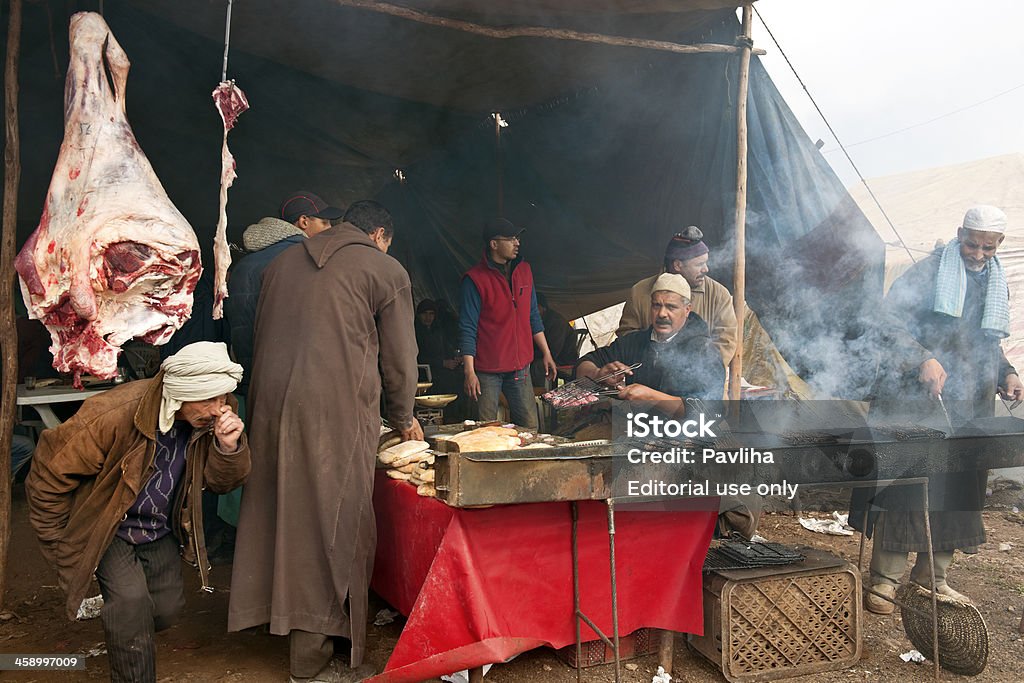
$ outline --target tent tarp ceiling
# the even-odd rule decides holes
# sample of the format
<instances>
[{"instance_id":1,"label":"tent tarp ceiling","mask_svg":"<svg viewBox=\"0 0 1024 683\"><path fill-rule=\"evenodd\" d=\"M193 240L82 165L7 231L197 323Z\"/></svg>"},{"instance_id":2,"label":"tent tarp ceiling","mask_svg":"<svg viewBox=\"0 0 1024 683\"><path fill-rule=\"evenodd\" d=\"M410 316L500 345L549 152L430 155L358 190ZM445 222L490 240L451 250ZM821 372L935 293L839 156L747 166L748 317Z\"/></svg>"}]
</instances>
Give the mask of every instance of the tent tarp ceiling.
<instances>
[{"instance_id":1,"label":"tent tarp ceiling","mask_svg":"<svg viewBox=\"0 0 1024 683\"><path fill-rule=\"evenodd\" d=\"M622 63L645 58L644 50L539 38L496 39L429 25L324 0L285 3L257 0L234 7L232 22L232 45L253 55L340 84L464 112L486 112L544 102L581 82L585 83ZM666 2L603 3L604 12L577 2L578 10L558 7L558 2L535 2L520 8L517 3L500 3L501 12L515 11L514 15L479 16L467 9L490 7L490 3L462 1L452 2L405 3L414 8L424 4L443 16L475 18L489 26L501 26L513 19L515 23L681 42L700 40L700 30L709 20L730 12L732 3L717 2L677 3L671 12ZM223 41L224 8L222 3L162 0L135 4L144 11L214 41Z\"/></svg>"},{"instance_id":2,"label":"tent tarp ceiling","mask_svg":"<svg viewBox=\"0 0 1024 683\"><path fill-rule=\"evenodd\" d=\"M501 157L506 215L530 228L525 246L541 289L570 317L612 303L631 283L658 270L665 243L674 230L691 223L702 225L712 246L716 279L731 284L735 156L735 106L738 59L728 55L686 55L545 39L494 40L337 5L329 0L277 3L256 0L234 6L230 71L253 104L230 135L239 175L229 200L229 237L238 242L244 226L275 211L278 198L294 188L305 187L340 205L375 195L397 214L396 255L411 272L417 296L454 297L460 274L479 254L478 224L496 209L497 163L492 111L499 109L511 125L502 132ZM803 372L832 374L833 358L855 337L862 306L869 309L881 290L882 243L801 128L755 57L751 66L748 201L748 299L791 362ZM224 3L106 0L105 16L133 63L128 85L128 118L170 196L209 245L217 212L221 126L209 96L220 76ZM407 5L482 22L557 26L682 42L733 43L739 29L733 10L722 3L608 2L598 5L534 0L503 18L485 17L484 2L427 0ZM22 240L35 224L60 142L63 80L56 78L44 10L30 3L26 8L21 77L23 183L19 199ZM54 18L57 60L64 70L67 16ZM808 335L827 339L816 352L805 347ZM396 168L407 175L404 185L393 178Z\"/></svg>"}]
</instances>

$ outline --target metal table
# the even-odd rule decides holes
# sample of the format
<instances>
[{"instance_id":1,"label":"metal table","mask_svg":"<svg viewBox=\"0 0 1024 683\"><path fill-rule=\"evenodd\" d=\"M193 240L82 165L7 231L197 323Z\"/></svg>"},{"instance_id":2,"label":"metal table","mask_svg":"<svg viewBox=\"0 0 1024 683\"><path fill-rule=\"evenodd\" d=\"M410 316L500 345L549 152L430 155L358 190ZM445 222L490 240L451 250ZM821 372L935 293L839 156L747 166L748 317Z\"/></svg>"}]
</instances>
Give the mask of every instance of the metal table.
<instances>
[{"instance_id":1,"label":"metal table","mask_svg":"<svg viewBox=\"0 0 1024 683\"><path fill-rule=\"evenodd\" d=\"M793 444L772 433L736 433L714 445L731 449L752 444L777 453L775 465L754 467L748 478L752 483L770 483L781 478L803 485L842 485L851 486L898 485L921 486L924 492L927 550L932 573L932 608L935 674L938 678L937 614L934 584L934 564L928 513L927 483L930 475L1010 467L1024 465L1024 420L1012 417L976 419L966 431L943 438L902 438L872 429L849 431L813 444ZM568 444L551 449L464 453L438 453L435 465L438 497L453 507L549 501L568 501L601 500L607 503L612 589L613 632L609 636L601 632L580 609L578 591L575 597L575 619L587 623L615 653L615 681L620 680L615 573L615 480L642 477L652 469L650 465L629 463L623 445L605 441ZM696 463L658 470L663 479L684 482L706 472L710 468ZM671 635L665 633L660 654L671 669ZM576 556L576 533L572 535L573 551ZM573 587L579 588L576 573Z\"/></svg>"},{"instance_id":2,"label":"metal table","mask_svg":"<svg viewBox=\"0 0 1024 683\"><path fill-rule=\"evenodd\" d=\"M113 386L80 390L67 386L50 386L27 389L24 384L17 384L16 406L29 406L37 412L46 428L54 428L60 425L61 421L53 411L52 406L59 403L80 402L103 393Z\"/></svg>"}]
</instances>

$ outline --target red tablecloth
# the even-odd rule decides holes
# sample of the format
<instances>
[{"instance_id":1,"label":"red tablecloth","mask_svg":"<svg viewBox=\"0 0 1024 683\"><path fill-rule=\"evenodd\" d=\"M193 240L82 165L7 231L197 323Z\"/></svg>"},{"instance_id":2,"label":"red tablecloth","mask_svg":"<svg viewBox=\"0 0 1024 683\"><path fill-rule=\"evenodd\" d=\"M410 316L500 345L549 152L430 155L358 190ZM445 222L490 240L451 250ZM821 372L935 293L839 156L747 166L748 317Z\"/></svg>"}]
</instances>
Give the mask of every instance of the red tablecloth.
<instances>
[{"instance_id":1,"label":"red tablecloth","mask_svg":"<svg viewBox=\"0 0 1024 683\"><path fill-rule=\"evenodd\" d=\"M375 683L414 682L504 659L544 644L559 648L575 642L571 550L571 516L569 503L547 503L460 510L416 494L414 485L389 479L378 472L374 494L378 539L372 589L409 618L384 672L371 680ZM717 500L714 511L616 511L616 551L620 634L627 634L643 626L701 634L703 625L701 569L717 515ZM607 635L612 633L606 504L591 501L580 504L579 541L582 609ZM583 640L592 640L598 636L584 624Z\"/></svg>"}]
</instances>

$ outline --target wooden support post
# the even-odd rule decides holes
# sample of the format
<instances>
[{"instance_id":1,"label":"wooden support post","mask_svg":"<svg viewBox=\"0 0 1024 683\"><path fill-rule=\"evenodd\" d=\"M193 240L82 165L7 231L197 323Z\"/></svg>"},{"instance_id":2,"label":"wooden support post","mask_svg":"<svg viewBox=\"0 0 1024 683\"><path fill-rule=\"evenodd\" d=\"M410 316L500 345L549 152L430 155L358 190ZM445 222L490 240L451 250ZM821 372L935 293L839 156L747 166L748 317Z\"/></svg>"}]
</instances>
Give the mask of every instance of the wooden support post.
<instances>
[{"instance_id":1,"label":"wooden support post","mask_svg":"<svg viewBox=\"0 0 1024 683\"><path fill-rule=\"evenodd\" d=\"M14 265L17 217L17 197L20 180L20 140L18 124L18 67L22 18L22 0L9 0L9 25L5 66L4 106L5 118L4 185L2 220L0 231L0 354L2 358L2 388L0 392L0 605L4 598L11 525L11 447L16 408L17 362L17 337L14 316Z\"/></svg>"},{"instance_id":2,"label":"wooden support post","mask_svg":"<svg viewBox=\"0 0 1024 683\"><path fill-rule=\"evenodd\" d=\"M658 656L658 663L668 675L672 673L673 665L675 638L675 632L668 630L662 630L660 633Z\"/></svg>"},{"instance_id":3,"label":"wooden support post","mask_svg":"<svg viewBox=\"0 0 1024 683\"><path fill-rule=\"evenodd\" d=\"M541 38L671 52L679 54L739 54L743 48L713 43L686 45L666 41L626 37L537 26L512 26L494 27L446 17L377 0L334 0L338 5L366 10L442 28L498 39L529 38ZM765 54L764 50L754 50L754 54Z\"/></svg>"},{"instance_id":4,"label":"wooden support post","mask_svg":"<svg viewBox=\"0 0 1024 683\"><path fill-rule=\"evenodd\" d=\"M500 112L496 112L492 114L494 120L495 130L495 146L497 197L497 216L504 217L503 186L503 164L501 144L501 121Z\"/></svg>"},{"instance_id":5,"label":"wooden support post","mask_svg":"<svg viewBox=\"0 0 1024 683\"><path fill-rule=\"evenodd\" d=\"M476 667L469 670L469 683L483 683L484 679L483 667Z\"/></svg>"},{"instance_id":6,"label":"wooden support post","mask_svg":"<svg viewBox=\"0 0 1024 683\"><path fill-rule=\"evenodd\" d=\"M734 223L735 227L735 258L733 290L734 306L737 322L737 346L736 353L730 365L728 397L733 401L739 400L742 374L743 328L745 309L745 222L747 187L747 102L750 58L751 54L751 32L752 10L750 4L744 4L743 11L740 64L737 109L737 163Z\"/></svg>"}]
</instances>

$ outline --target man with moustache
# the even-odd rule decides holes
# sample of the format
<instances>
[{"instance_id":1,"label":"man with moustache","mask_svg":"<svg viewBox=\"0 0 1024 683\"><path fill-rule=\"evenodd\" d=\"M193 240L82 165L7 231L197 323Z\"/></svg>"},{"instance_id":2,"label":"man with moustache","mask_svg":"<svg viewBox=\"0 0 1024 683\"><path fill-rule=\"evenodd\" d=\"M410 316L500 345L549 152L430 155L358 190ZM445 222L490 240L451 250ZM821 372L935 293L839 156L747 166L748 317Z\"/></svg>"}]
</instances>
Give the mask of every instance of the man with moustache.
<instances>
[{"instance_id":1,"label":"man with moustache","mask_svg":"<svg viewBox=\"0 0 1024 683\"><path fill-rule=\"evenodd\" d=\"M576 376L594 379L622 370L623 374L604 380L607 385L619 389L618 398L625 400L683 404L684 399L721 400L725 373L721 358L711 342L705 322L692 311L690 286L682 274L664 273L654 280L649 298L648 315L653 322L647 329L629 333L617 339L610 345L585 355L576 366ZM627 369L638 361L643 364L635 370Z\"/></svg>"},{"instance_id":2,"label":"man with moustache","mask_svg":"<svg viewBox=\"0 0 1024 683\"><path fill-rule=\"evenodd\" d=\"M1000 340L1009 336L1009 297L1005 273L996 253L1005 238L1007 216L997 207L981 205L968 209L954 239L914 266L893 283L882 308L883 344L887 355L885 373L876 384L872 413L890 420L946 424L940 410L947 409L954 429L976 418L993 416L995 393L1010 401L1024 398L1024 386L1002 352ZM873 591L892 599L904 573L909 550L918 554L909 579L919 585L930 586L922 495L917 486L874 491L857 489L849 521L857 528L864 526L864 510L871 509L864 532L874 537L870 584ZM949 586L946 577L955 549L974 551L986 538L981 514L987 482L987 471L966 471L953 476L932 476L929 480L930 525L934 552L936 589L941 597L968 603L971 599ZM894 612L893 604L869 592L865 598L865 608L880 615Z\"/></svg>"},{"instance_id":3,"label":"man with moustache","mask_svg":"<svg viewBox=\"0 0 1024 683\"><path fill-rule=\"evenodd\" d=\"M719 353L723 366L727 367L735 354L737 347L737 324L732 296L725 286L707 276L708 270L709 249L703 240L703 232L697 226L689 226L674 235L666 247L664 258L664 272L683 275L689 285L693 312L707 324L713 345ZM626 300L616 333L620 337L632 331L645 329L652 323L649 316L652 287L660 275L654 275L635 284Z\"/></svg>"}]
</instances>

